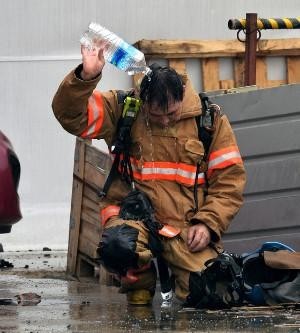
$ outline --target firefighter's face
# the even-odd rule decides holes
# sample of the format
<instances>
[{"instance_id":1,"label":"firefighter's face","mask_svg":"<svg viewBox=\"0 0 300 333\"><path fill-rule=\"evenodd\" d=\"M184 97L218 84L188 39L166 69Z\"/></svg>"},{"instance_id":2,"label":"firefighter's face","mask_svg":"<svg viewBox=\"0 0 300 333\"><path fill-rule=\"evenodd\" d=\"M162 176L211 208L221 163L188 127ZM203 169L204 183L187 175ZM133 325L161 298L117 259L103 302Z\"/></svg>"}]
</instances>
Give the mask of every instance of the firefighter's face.
<instances>
[{"instance_id":1,"label":"firefighter's face","mask_svg":"<svg viewBox=\"0 0 300 333\"><path fill-rule=\"evenodd\" d=\"M150 121L162 127L166 127L174 125L179 119L181 114L182 106L182 101L178 101L174 102L173 100L169 100L167 109L163 109L160 107L155 103L151 104L152 105L146 104L144 105L144 109Z\"/></svg>"}]
</instances>

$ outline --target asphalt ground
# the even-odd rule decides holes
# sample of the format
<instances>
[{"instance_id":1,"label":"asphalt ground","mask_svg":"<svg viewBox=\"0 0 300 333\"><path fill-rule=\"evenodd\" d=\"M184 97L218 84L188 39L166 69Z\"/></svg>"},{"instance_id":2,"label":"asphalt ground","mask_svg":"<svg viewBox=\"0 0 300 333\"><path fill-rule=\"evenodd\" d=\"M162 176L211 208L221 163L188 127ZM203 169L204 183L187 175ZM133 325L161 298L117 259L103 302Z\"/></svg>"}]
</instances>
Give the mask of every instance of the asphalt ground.
<instances>
[{"instance_id":1,"label":"asphalt ground","mask_svg":"<svg viewBox=\"0 0 300 333\"><path fill-rule=\"evenodd\" d=\"M92 332L236 332L267 332L271 333L284 332L295 333L300 331L300 304L294 304L271 307L244 307L218 311L187 309L183 309L180 304L175 302L170 308L162 309L159 292L155 296L153 305L149 307L128 306L125 295L119 293L117 287L108 287L100 285L96 279L82 282L71 280L65 275L66 259L66 251L28 251L24 252L6 252L0 253L0 258L12 263L14 267L0 269L0 333L31 332Z\"/></svg>"}]
</instances>

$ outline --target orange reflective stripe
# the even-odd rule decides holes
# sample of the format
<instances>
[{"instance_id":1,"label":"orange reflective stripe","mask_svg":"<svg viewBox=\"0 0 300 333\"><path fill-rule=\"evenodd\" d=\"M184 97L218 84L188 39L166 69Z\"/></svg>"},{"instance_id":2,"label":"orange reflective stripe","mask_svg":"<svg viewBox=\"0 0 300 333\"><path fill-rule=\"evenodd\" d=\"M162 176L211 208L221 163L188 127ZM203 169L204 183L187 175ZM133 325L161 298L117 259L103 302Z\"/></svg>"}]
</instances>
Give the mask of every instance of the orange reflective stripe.
<instances>
[{"instance_id":1,"label":"orange reflective stripe","mask_svg":"<svg viewBox=\"0 0 300 333\"><path fill-rule=\"evenodd\" d=\"M155 162L144 162L142 166L137 167L139 163L136 159L131 159L134 178L140 180L162 180L175 181L182 184L189 185L194 185L196 172L196 166L190 165L184 163L166 162L157 161ZM202 184L205 182L203 173L199 173L198 178L198 184Z\"/></svg>"},{"instance_id":2,"label":"orange reflective stripe","mask_svg":"<svg viewBox=\"0 0 300 333\"><path fill-rule=\"evenodd\" d=\"M210 153L209 157L209 161L210 161L218 157L230 152L235 151L239 152L239 150L237 146L236 145L232 145L234 146L231 146L224 148L218 150L211 153Z\"/></svg>"},{"instance_id":3,"label":"orange reflective stripe","mask_svg":"<svg viewBox=\"0 0 300 333\"><path fill-rule=\"evenodd\" d=\"M131 158L132 169L134 178L137 180L145 181L152 180L160 180L173 181L190 186L194 185L196 173L196 166L183 163L161 161L145 162L141 164L138 160ZM243 163L238 147L235 145L212 152L209 157L208 169L207 174L210 175L214 169L221 169L234 164ZM205 184L205 177L203 172L198 174L198 184Z\"/></svg>"},{"instance_id":4,"label":"orange reflective stripe","mask_svg":"<svg viewBox=\"0 0 300 333\"><path fill-rule=\"evenodd\" d=\"M119 206L111 205L101 210L100 214L101 222L102 226L104 226L107 221L110 217L119 215L120 208Z\"/></svg>"},{"instance_id":5,"label":"orange reflective stripe","mask_svg":"<svg viewBox=\"0 0 300 333\"><path fill-rule=\"evenodd\" d=\"M157 168L164 168L166 169L171 168L176 169L179 167L184 170L193 172L197 169L196 168L195 166L182 163L172 162L168 162L158 161L154 162L150 161L152 162L144 162L143 167L148 168L154 167Z\"/></svg>"},{"instance_id":6,"label":"orange reflective stripe","mask_svg":"<svg viewBox=\"0 0 300 333\"><path fill-rule=\"evenodd\" d=\"M213 170L218 169L222 169L234 164L238 164L243 163L239 150L237 146L229 146L231 147L224 148L211 153L209 157L208 170L208 175L210 176Z\"/></svg>"},{"instance_id":7,"label":"orange reflective stripe","mask_svg":"<svg viewBox=\"0 0 300 333\"><path fill-rule=\"evenodd\" d=\"M134 272L132 270L128 270L126 273L126 275L121 277L121 279L122 283L127 284L132 284L138 281L139 279L135 274L134 276Z\"/></svg>"},{"instance_id":8,"label":"orange reflective stripe","mask_svg":"<svg viewBox=\"0 0 300 333\"><path fill-rule=\"evenodd\" d=\"M88 100L87 113L88 122L87 127L81 135L81 137L85 138L89 138L91 139L96 137L100 131L103 123L104 116L103 101L101 93L97 91L94 91L92 95L90 96Z\"/></svg>"},{"instance_id":9,"label":"orange reflective stripe","mask_svg":"<svg viewBox=\"0 0 300 333\"><path fill-rule=\"evenodd\" d=\"M179 228L174 227L167 224L162 225L164 226L157 232L161 235L168 238L172 238L178 235L181 231Z\"/></svg>"},{"instance_id":10,"label":"orange reflective stripe","mask_svg":"<svg viewBox=\"0 0 300 333\"><path fill-rule=\"evenodd\" d=\"M136 269L128 269L126 273L126 275L121 277L121 281L124 283L128 283L129 284L137 282L140 279L134 274L136 273L140 273L150 269L151 268L151 264L149 263L141 267Z\"/></svg>"}]
</instances>

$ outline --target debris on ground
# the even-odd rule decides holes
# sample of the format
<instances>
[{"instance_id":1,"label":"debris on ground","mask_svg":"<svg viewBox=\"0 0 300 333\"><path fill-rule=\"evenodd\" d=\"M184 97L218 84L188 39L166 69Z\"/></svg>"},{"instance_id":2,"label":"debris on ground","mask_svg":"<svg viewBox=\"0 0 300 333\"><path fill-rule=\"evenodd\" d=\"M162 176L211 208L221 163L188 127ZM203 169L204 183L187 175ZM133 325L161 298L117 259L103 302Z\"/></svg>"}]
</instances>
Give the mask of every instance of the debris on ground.
<instances>
[{"instance_id":1,"label":"debris on ground","mask_svg":"<svg viewBox=\"0 0 300 333\"><path fill-rule=\"evenodd\" d=\"M11 305L17 305L15 301L14 303L14 300L9 298L0 298L0 305L6 305L4 306Z\"/></svg>"},{"instance_id":2,"label":"debris on ground","mask_svg":"<svg viewBox=\"0 0 300 333\"><path fill-rule=\"evenodd\" d=\"M39 304L41 301L41 296L35 293L29 292L27 293L23 293L15 296L17 300L18 305L26 306L30 306Z\"/></svg>"},{"instance_id":3,"label":"debris on ground","mask_svg":"<svg viewBox=\"0 0 300 333\"><path fill-rule=\"evenodd\" d=\"M0 269L3 268L13 268L14 266L12 263L3 259L0 259Z\"/></svg>"}]
</instances>

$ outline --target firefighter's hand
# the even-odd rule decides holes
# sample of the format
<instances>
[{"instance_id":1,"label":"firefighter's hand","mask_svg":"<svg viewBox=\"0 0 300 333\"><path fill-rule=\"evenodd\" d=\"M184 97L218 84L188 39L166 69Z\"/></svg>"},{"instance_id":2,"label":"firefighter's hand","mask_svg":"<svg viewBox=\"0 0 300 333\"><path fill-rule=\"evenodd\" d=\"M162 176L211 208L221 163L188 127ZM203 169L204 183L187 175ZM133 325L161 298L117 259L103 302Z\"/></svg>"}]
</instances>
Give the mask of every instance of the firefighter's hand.
<instances>
[{"instance_id":1,"label":"firefighter's hand","mask_svg":"<svg viewBox=\"0 0 300 333\"><path fill-rule=\"evenodd\" d=\"M103 68L105 64L105 60L104 57L103 52L106 46L105 43L100 42L97 46L92 49L86 48L88 47L81 46L81 50L82 58L83 68L81 72L81 76L83 80L90 80L97 77L102 71Z\"/></svg>"},{"instance_id":2,"label":"firefighter's hand","mask_svg":"<svg viewBox=\"0 0 300 333\"><path fill-rule=\"evenodd\" d=\"M207 247L211 240L211 236L209 228L205 225L201 223L197 224L189 227L187 238L187 242L188 248L190 252L197 252L202 250Z\"/></svg>"}]
</instances>

